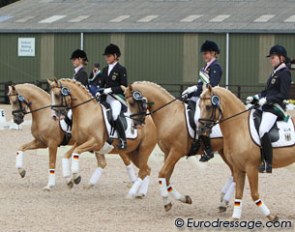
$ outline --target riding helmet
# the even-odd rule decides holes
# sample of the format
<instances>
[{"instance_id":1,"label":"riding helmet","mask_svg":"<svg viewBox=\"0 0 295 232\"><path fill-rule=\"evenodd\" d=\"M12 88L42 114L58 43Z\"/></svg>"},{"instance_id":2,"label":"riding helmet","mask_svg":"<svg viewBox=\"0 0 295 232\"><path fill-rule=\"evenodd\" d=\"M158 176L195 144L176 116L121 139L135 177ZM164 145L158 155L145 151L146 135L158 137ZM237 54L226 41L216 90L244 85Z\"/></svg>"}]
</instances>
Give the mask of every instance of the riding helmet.
<instances>
[{"instance_id":1,"label":"riding helmet","mask_svg":"<svg viewBox=\"0 0 295 232\"><path fill-rule=\"evenodd\" d=\"M220 52L220 50L218 46L215 42L207 40L202 44L200 51L202 52L213 51L217 53L218 55Z\"/></svg>"},{"instance_id":2,"label":"riding helmet","mask_svg":"<svg viewBox=\"0 0 295 232\"><path fill-rule=\"evenodd\" d=\"M105 55L117 55L118 58L119 56L120 58L121 54L120 50L118 46L114 44L109 44L105 49L104 53L102 54Z\"/></svg>"},{"instance_id":3,"label":"riding helmet","mask_svg":"<svg viewBox=\"0 0 295 232\"><path fill-rule=\"evenodd\" d=\"M265 57L269 57L273 55L283 56L283 57L287 58L287 52L285 48L283 46L279 45L276 45L272 47L269 52L269 53L270 54Z\"/></svg>"},{"instance_id":4,"label":"riding helmet","mask_svg":"<svg viewBox=\"0 0 295 232\"><path fill-rule=\"evenodd\" d=\"M84 61L88 61L87 54L86 55L85 51L78 49L74 51L71 56L70 59L74 59L78 58L76 59L80 58L84 60Z\"/></svg>"}]
</instances>

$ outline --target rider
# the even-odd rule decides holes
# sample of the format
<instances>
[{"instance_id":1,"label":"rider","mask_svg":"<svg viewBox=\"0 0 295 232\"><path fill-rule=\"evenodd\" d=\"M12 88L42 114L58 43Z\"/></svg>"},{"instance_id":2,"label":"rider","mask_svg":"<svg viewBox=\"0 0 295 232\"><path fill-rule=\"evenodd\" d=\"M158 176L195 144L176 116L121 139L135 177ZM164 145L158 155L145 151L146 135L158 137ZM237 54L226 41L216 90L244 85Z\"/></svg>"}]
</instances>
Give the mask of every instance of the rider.
<instances>
[{"instance_id":1,"label":"rider","mask_svg":"<svg viewBox=\"0 0 295 232\"><path fill-rule=\"evenodd\" d=\"M100 87L104 88L103 92L106 96L106 101L111 107L113 120L120 139L120 144L119 142L118 148L122 150L127 148L127 144L125 130L122 122L119 116L122 108L119 98L124 98L124 94L121 88L122 85L127 87L128 83L127 78L127 72L126 68L119 63L119 57L122 55L118 46L114 44L109 44L105 49L104 53L105 59L108 65L102 70L102 74L103 78Z\"/></svg>"},{"instance_id":2,"label":"rider","mask_svg":"<svg viewBox=\"0 0 295 232\"><path fill-rule=\"evenodd\" d=\"M273 70L270 76L267 81L266 88L260 93L254 96L247 97L247 103L257 103L261 106L262 112L262 120L259 129L259 134L261 141L261 148L263 159L261 164L259 168L259 172L264 173L262 172L272 173L272 146L269 134L270 129L272 128L278 118L283 118L285 106L283 102L284 100L288 99L288 95L291 83L291 75L289 70L286 64L289 60L286 49L280 45L275 45L270 49L268 57Z\"/></svg>"},{"instance_id":3,"label":"rider","mask_svg":"<svg viewBox=\"0 0 295 232\"><path fill-rule=\"evenodd\" d=\"M74 74L73 79L74 79L80 82L85 86L88 87L88 75L85 69L86 64L87 66L88 60L87 56L85 52L85 51L78 49L74 51L73 52L70 58L74 67Z\"/></svg>"},{"instance_id":4,"label":"rider","mask_svg":"<svg viewBox=\"0 0 295 232\"><path fill-rule=\"evenodd\" d=\"M218 54L220 53L220 49L216 43L212 41L206 40L202 45L200 50L202 54L203 59L207 64L201 69L200 73L201 79L199 79L197 85L192 86L187 88L182 94L188 96L197 103L200 96L203 90L203 84L209 84L213 87L218 85L221 79L222 75L222 69L217 59ZM205 162L214 157L214 153L211 147L210 136L200 135L199 140L204 144L204 152L205 154L201 157L200 162ZM195 122L197 123L198 118L196 113L195 115Z\"/></svg>"}]
</instances>

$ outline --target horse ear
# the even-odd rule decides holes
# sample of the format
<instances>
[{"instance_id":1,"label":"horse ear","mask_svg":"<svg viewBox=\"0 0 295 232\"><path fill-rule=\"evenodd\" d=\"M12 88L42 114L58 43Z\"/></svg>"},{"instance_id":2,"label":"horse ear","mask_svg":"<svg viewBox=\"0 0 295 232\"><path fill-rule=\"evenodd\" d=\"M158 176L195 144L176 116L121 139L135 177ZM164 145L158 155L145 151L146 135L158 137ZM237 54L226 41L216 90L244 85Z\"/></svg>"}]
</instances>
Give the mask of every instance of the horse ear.
<instances>
[{"instance_id":1,"label":"horse ear","mask_svg":"<svg viewBox=\"0 0 295 232\"><path fill-rule=\"evenodd\" d=\"M207 87L210 94L212 93L212 87L209 83Z\"/></svg>"},{"instance_id":2,"label":"horse ear","mask_svg":"<svg viewBox=\"0 0 295 232\"><path fill-rule=\"evenodd\" d=\"M47 80L48 84L51 86L53 82L54 81L52 81L48 79Z\"/></svg>"},{"instance_id":3,"label":"horse ear","mask_svg":"<svg viewBox=\"0 0 295 232\"><path fill-rule=\"evenodd\" d=\"M58 85L58 81L57 78L54 78L54 82Z\"/></svg>"},{"instance_id":4,"label":"horse ear","mask_svg":"<svg viewBox=\"0 0 295 232\"><path fill-rule=\"evenodd\" d=\"M122 85L120 86L123 92L125 93L125 92L127 88L128 87L126 87Z\"/></svg>"},{"instance_id":5,"label":"horse ear","mask_svg":"<svg viewBox=\"0 0 295 232\"><path fill-rule=\"evenodd\" d=\"M128 89L131 93L133 90L133 88L131 84L128 86Z\"/></svg>"}]
</instances>

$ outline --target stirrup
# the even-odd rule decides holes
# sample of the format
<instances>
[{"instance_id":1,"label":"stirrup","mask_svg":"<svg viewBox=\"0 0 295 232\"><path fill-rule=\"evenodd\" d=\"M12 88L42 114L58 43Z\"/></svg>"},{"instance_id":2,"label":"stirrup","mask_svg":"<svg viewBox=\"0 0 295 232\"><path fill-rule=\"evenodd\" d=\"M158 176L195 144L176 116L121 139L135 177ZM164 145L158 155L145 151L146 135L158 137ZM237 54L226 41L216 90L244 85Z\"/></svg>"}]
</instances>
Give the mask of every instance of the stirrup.
<instances>
[{"instance_id":1,"label":"stirrup","mask_svg":"<svg viewBox=\"0 0 295 232\"><path fill-rule=\"evenodd\" d=\"M127 142L125 141L126 140L120 139L120 141L117 147L119 150L125 150L127 147Z\"/></svg>"},{"instance_id":2,"label":"stirrup","mask_svg":"<svg viewBox=\"0 0 295 232\"><path fill-rule=\"evenodd\" d=\"M212 152L207 152L209 153L208 155L206 151L205 150L205 154L201 156L202 157L198 160L201 162L206 162L213 158L214 158L214 153Z\"/></svg>"},{"instance_id":3,"label":"stirrup","mask_svg":"<svg viewBox=\"0 0 295 232\"><path fill-rule=\"evenodd\" d=\"M266 167L266 163L263 161L260 165L258 169L259 171L259 173L265 173L266 169L265 165Z\"/></svg>"}]
</instances>

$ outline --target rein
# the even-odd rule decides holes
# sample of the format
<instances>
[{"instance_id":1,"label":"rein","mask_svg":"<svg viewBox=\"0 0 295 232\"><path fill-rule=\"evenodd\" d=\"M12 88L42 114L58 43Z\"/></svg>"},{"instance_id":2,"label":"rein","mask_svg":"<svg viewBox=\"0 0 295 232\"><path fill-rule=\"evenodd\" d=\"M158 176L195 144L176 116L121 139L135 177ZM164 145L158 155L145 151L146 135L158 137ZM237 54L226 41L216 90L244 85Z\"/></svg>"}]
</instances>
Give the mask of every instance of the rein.
<instances>
[{"instance_id":1,"label":"rein","mask_svg":"<svg viewBox=\"0 0 295 232\"><path fill-rule=\"evenodd\" d=\"M247 112L255 108L257 106L254 105L252 106L247 109L243 111L228 117L220 121L219 124L222 123L223 123L223 122L235 117Z\"/></svg>"},{"instance_id":2,"label":"rein","mask_svg":"<svg viewBox=\"0 0 295 232\"><path fill-rule=\"evenodd\" d=\"M154 110L147 113L148 112L141 112L132 114L129 116L127 117L134 120L141 121L139 120L132 118L136 116L140 116L142 115L147 116L151 115L164 108L172 103L177 100L181 100L182 98L180 97L176 97L178 98L175 98L167 103Z\"/></svg>"}]
</instances>

